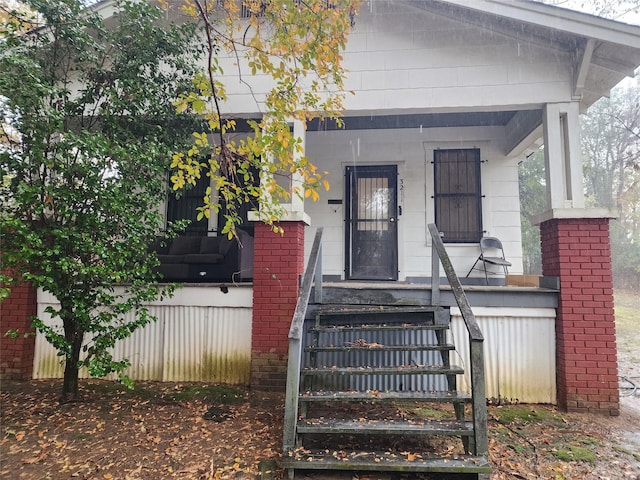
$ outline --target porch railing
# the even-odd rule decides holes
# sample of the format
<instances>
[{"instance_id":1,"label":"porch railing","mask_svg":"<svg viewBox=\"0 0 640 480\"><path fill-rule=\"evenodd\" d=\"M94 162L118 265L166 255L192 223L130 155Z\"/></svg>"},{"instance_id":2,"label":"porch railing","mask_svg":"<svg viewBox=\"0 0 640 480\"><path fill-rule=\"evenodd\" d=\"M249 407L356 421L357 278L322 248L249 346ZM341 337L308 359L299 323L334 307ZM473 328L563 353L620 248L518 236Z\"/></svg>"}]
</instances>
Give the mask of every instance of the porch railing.
<instances>
[{"instance_id":1,"label":"porch railing","mask_svg":"<svg viewBox=\"0 0 640 480\"><path fill-rule=\"evenodd\" d=\"M286 389L283 440L283 447L285 454L293 449L295 445L296 425L300 379L300 370L302 359L303 344L302 340L303 328L312 287L315 282L314 299L316 303L322 303L322 267L321 263L322 253L321 241L323 228L318 228L303 278L288 337L289 341L288 362Z\"/></svg>"},{"instance_id":2,"label":"porch railing","mask_svg":"<svg viewBox=\"0 0 640 480\"><path fill-rule=\"evenodd\" d=\"M451 261L447 253L438 230L435 224L429 224L428 228L432 238L432 305L438 305L440 300L440 265L441 263L469 334L470 362L470 371L472 395L472 409L474 433L475 455L486 455L488 451L486 395L484 357L484 338L467 299L459 279L453 268Z\"/></svg>"},{"instance_id":3,"label":"porch railing","mask_svg":"<svg viewBox=\"0 0 640 480\"><path fill-rule=\"evenodd\" d=\"M431 224L428 226L432 239L432 305L438 305L440 296L439 267L442 264L468 332L471 364L470 369L472 396L472 409L474 432L475 455L486 455L488 451L486 395L485 390L483 336L458 278L435 225ZM303 328L312 288L315 282L314 299L316 303L322 303L322 279L321 250L322 228L318 228L304 275L289 333L289 349L284 418L283 447L285 454L295 448L296 426L300 380L299 374L302 360L303 344Z\"/></svg>"}]
</instances>

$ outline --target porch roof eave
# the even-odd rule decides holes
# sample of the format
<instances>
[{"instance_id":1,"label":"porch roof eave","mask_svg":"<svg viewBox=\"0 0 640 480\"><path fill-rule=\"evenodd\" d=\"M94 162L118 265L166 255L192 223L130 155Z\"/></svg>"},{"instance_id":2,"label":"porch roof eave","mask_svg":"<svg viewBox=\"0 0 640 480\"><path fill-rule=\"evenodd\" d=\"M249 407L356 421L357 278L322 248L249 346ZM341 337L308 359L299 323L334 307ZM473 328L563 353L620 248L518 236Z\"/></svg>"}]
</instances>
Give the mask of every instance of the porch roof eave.
<instances>
[{"instance_id":1,"label":"porch roof eave","mask_svg":"<svg viewBox=\"0 0 640 480\"><path fill-rule=\"evenodd\" d=\"M465 0L441 0L441 3L459 6L472 12L482 13L509 19L536 26L578 36L591 38L605 42L632 47L640 49L640 26L627 24L622 22L592 15L587 13L533 1L493 0L484 0L472 2Z\"/></svg>"}]
</instances>

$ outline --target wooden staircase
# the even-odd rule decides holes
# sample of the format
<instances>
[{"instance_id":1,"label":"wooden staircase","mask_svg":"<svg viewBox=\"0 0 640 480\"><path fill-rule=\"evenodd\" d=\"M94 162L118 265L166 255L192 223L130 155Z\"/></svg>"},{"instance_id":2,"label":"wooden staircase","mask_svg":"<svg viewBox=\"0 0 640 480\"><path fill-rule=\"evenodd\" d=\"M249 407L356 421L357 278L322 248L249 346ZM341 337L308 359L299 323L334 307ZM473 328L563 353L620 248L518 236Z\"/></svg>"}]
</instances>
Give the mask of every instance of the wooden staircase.
<instances>
[{"instance_id":1,"label":"wooden staircase","mask_svg":"<svg viewBox=\"0 0 640 480\"><path fill-rule=\"evenodd\" d=\"M475 439L473 425L466 417L465 406L471 403L471 395L456 391L456 376L465 373L461 367L449 364L450 352L456 348L445 340L449 326L448 310L441 307L407 306L321 306L316 312L307 334L310 344L306 345L299 392L295 444L282 463L289 471L300 469L459 473L478 474L491 472L486 457L472 454ZM408 409L419 411L432 404L438 404L428 409L439 413L443 405L450 405L450 416L444 410L437 420L407 414ZM431 437L454 437L459 443L458 449L449 441L444 452L439 454L429 443Z\"/></svg>"},{"instance_id":2,"label":"wooden staircase","mask_svg":"<svg viewBox=\"0 0 640 480\"><path fill-rule=\"evenodd\" d=\"M294 318L290 334L289 367L285 412L283 465L292 479L298 470L316 470L433 473L440 478L488 478L491 468L488 462L482 347L482 338L472 317L470 332L472 362L470 376L478 397L457 390L456 377L466 373L462 367L449 363L456 346L448 342L450 315L447 307L420 305L327 305L319 301L318 288L321 284L316 276L315 305L309 306L312 273L304 278L300 302L302 318ZM320 257L318 236L311 253L310 266L315 255ZM307 275L317 269L307 267Z\"/></svg>"}]
</instances>

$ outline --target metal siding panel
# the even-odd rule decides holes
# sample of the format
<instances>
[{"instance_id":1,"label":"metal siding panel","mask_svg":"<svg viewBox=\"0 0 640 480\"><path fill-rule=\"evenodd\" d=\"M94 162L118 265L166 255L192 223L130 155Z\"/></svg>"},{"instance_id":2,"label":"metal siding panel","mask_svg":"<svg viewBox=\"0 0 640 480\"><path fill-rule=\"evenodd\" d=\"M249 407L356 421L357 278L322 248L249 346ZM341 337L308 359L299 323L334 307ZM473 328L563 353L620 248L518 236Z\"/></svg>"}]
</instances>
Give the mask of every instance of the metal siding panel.
<instances>
[{"instance_id":1,"label":"metal siding panel","mask_svg":"<svg viewBox=\"0 0 640 480\"><path fill-rule=\"evenodd\" d=\"M209 312L210 317L205 332L206 336L205 347L202 353L203 357L203 364L202 381L236 384L249 384L250 374L252 311L247 308L212 308Z\"/></svg>"},{"instance_id":2,"label":"metal siding panel","mask_svg":"<svg viewBox=\"0 0 640 480\"><path fill-rule=\"evenodd\" d=\"M233 384L248 384L250 373L252 309L248 307L230 306L226 307L175 305L152 305L149 312L159 319L134 332L132 336L117 343L112 353L115 360L128 358L132 365L125 373L134 380L188 381L221 382ZM63 368L54 348L41 335L37 334L33 378L60 378L63 374ZM44 313L45 307L56 304L40 302L38 306L39 316L48 324L53 324L49 315ZM81 379L89 376L85 368L80 371ZM112 374L106 378L116 378Z\"/></svg>"},{"instance_id":3,"label":"metal siding panel","mask_svg":"<svg viewBox=\"0 0 640 480\"><path fill-rule=\"evenodd\" d=\"M143 328L137 330L132 333L131 337L117 343L113 352L114 359L119 360L127 357L132 365L125 371L126 375L133 379L140 380L154 380L158 381L162 380L162 372L163 368L162 355L162 350L164 331L164 313L160 307L150 307L149 309L151 314L157 317L158 320L149 324ZM129 313L127 320L131 320L133 315Z\"/></svg>"},{"instance_id":4,"label":"metal siding panel","mask_svg":"<svg viewBox=\"0 0 640 480\"><path fill-rule=\"evenodd\" d=\"M201 377L201 362L206 321L207 307L198 307L178 306L176 307L169 307L172 313L165 324L164 349L164 358L163 381L199 381Z\"/></svg>"},{"instance_id":5,"label":"metal siding panel","mask_svg":"<svg viewBox=\"0 0 640 480\"><path fill-rule=\"evenodd\" d=\"M165 345L165 380L178 381L198 381L248 384L251 349L251 308L181 307L173 307L181 310L175 314L172 322L167 322L167 331Z\"/></svg>"},{"instance_id":6,"label":"metal siding panel","mask_svg":"<svg viewBox=\"0 0 640 480\"><path fill-rule=\"evenodd\" d=\"M47 341L42 334L37 333L35 341L34 362L32 375L34 379L53 378L62 378L64 369L62 362L62 357L57 356L57 352ZM39 312L39 316L49 327L53 323L48 316L46 318Z\"/></svg>"},{"instance_id":7,"label":"metal siding panel","mask_svg":"<svg viewBox=\"0 0 640 480\"><path fill-rule=\"evenodd\" d=\"M63 357L57 356L57 351L47 341L39 331L36 335L34 356L33 373L32 375L34 379L51 378L62 378L64 370ZM53 326L57 323L59 324L59 331L62 332L62 326L60 322L54 322L49 314L44 312L47 307L57 307L58 304L46 301L42 302L38 295L37 315L48 326Z\"/></svg>"},{"instance_id":8,"label":"metal siding panel","mask_svg":"<svg viewBox=\"0 0 640 480\"><path fill-rule=\"evenodd\" d=\"M500 309L491 309L487 308L475 314L485 339L484 345L485 359L486 393L488 398L531 403L556 403L555 334L555 311L551 309L539 309L537 313L530 309L510 309L501 315ZM452 309L452 323L451 334L456 347L456 352L452 353L452 364L459 363L465 368L465 375L458 378L459 389L469 391L469 369L468 336L464 323L457 309Z\"/></svg>"},{"instance_id":9,"label":"metal siding panel","mask_svg":"<svg viewBox=\"0 0 640 480\"><path fill-rule=\"evenodd\" d=\"M323 380L327 389L347 389L359 391L374 390L382 391L391 390L423 391L440 390L446 390L446 380L445 376L423 375L354 375L347 379L326 376ZM436 352L388 352L373 349L348 352L318 352L317 357L317 366L347 365L354 366L373 366L377 367L416 364L442 364L440 354ZM344 346L348 343L361 339L369 343L378 343L384 345L411 345L437 343L433 331L364 331L352 332L336 330L322 334L322 345ZM305 346L312 344L314 334L307 332L305 338ZM311 365L310 354L305 354L305 365ZM306 326L308 328L314 323L309 321Z\"/></svg>"}]
</instances>

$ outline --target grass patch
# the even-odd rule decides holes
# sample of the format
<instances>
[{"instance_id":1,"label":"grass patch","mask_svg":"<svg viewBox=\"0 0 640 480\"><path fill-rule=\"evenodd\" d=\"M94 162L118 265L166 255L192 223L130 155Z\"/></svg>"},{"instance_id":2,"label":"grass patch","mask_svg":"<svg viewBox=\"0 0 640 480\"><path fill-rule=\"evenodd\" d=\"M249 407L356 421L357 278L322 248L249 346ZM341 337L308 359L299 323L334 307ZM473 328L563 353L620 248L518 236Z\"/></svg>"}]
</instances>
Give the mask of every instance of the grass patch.
<instances>
[{"instance_id":1,"label":"grass patch","mask_svg":"<svg viewBox=\"0 0 640 480\"><path fill-rule=\"evenodd\" d=\"M637 327L638 315L640 308L640 297L636 291L617 289L614 293L615 315L618 345L621 350L627 351L631 358L629 360L636 365L640 364L640 358L635 352L640 352L640 331Z\"/></svg>"},{"instance_id":2,"label":"grass patch","mask_svg":"<svg viewBox=\"0 0 640 480\"><path fill-rule=\"evenodd\" d=\"M507 444L507 447L515 452L516 454L521 455L530 453L533 449L529 446L522 445L508 444Z\"/></svg>"},{"instance_id":3,"label":"grass patch","mask_svg":"<svg viewBox=\"0 0 640 480\"><path fill-rule=\"evenodd\" d=\"M508 406L494 409L493 412L498 422L504 425L509 425L514 423L521 424L531 424L544 422L561 423L562 421L553 411L541 408L537 409L532 408L529 406Z\"/></svg>"},{"instance_id":4,"label":"grass patch","mask_svg":"<svg viewBox=\"0 0 640 480\"><path fill-rule=\"evenodd\" d=\"M597 460L596 454L587 446L572 444L555 444L554 448L551 452L552 455L559 460L567 462L584 462L592 464L595 464Z\"/></svg>"},{"instance_id":5,"label":"grass patch","mask_svg":"<svg viewBox=\"0 0 640 480\"><path fill-rule=\"evenodd\" d=\"M87 393L92 396L96 395L107 396L120 396L132 392L132 390L119 382L115 381L98 380L94 380L80 380L79 387L81 392ZM62 386L62 380L60 380L61 384Z\"/></svg>"},{"instance_id":6,"label":"grass patch","mask_svg":"<svg viewBox=\"0 0 640 480\"><path fill-rule=\"evenodd\" d=\"M587 438L580 440L580 443L584 445L601 445L601 441L597 439L593 438Z\"/></svg>"},{"instance_id":7,"label":"grass patch","mask_svg":"<svg viewBox=\"0 0 640 480\"><path fill-rule=\"evenodd\" d=\"M612 448L615 451L626 455L633 456L634 456L634 453L631 451L625 448L618 445L613 445Z\"/></svg>"},{"instance_id":8,"label":"grass patch","mask_svg":"<svg viewBox=\"0 0 640 480\"><path fill-rule=\"evenodd\" d=\"M453 411L447 411L440 409L434 408L427 406L417 406L409 409L412 413L421 418L423 418L435 420L439 420L453 417L454 415Z\"/></svg>"}]
</instances>

